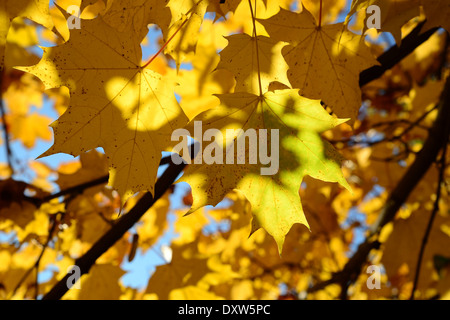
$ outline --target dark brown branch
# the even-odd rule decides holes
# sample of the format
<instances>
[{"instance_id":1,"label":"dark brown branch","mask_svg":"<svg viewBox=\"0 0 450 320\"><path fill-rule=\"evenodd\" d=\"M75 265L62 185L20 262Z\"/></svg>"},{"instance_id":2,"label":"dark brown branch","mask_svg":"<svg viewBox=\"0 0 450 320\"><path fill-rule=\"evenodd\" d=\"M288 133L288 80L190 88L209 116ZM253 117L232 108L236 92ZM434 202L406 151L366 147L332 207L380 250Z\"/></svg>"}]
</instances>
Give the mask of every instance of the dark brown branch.
<instances>
[{"instance_id":1,"label":"dark brown branch","mask_svg":"<svg viewBox=\"0 0 450 320\"><path fill-rule=\"evenodd\" d=\"M30 268L25 272L16 285L9 296L10 296L10 298L14 296L17 291L24 282L26 280L33 270L36 270L36 281L35 296L37 300L38 292L38 284L37 277L38 279L39 268L40 262L52 238L52 236L56 227L57 223L58 215L63 215L65 214L60 212L55 215L51 216L51 225L46 242L43 245L40 253L36 261L31 268Z\"/></svg>"},{"instance_id":2,"label":"dark brown branch","mask_svg":"<svg viewBox=\"0 0 450 320\"><path fill-rule=\"evenodd\" d=\"M46 196L41 198L33 197L25 197L25 201L26 200L33 203L34 205L39 206L44 203L56 198L70 194L74 194L81 193L88 188L108 183L109 175L105 175L95 179L63 190ZM171 163L171 155L162 157L159 165L161 166Z\"/></svg>"},{"instance_id":3,"label":"dark brown branch","mask_svg":"<svg viewBox=\"0 0 450 320\"><path fill-rule=\"evenodd\" d=\"M170 163L168 168L156 182L155 186L154 197L150 192L145 193L132 209L115 223L115 225L110 229L81 257L75 261L75 265L79 267L80 271L80 275L87 273L98 258L119 240L142 216L169 188L184 168L186 165L184 162L179 165ZM61 298L69 289L67 281L71 275L67 274L64 278L59 281L43 298L43 300L56 300Z\"/></svg>"},{"instance_id":4,"label":"dark brown branch","mask_svg":"<svg viewBox=\"0 0 450 320\"><path fill-rule=\"evenodd\" d=\"M169 162L169 167L158 180L155 186L155 196L153 197L150 193L146 193L129 212L125 215L105 234L93 245L89 251L74 263L80 268L81 275L87 273L91 267L100 256L125 234L125 232L135 224L140 218L164 193L172 184L176 178L182 171L186 164L175 165ZM360 75L360 87L379 77L387 70L391 68L429 38L438 28L432 29L418 36L422 25L418 25L408 36L404 38L400 47L393 47L378 58L382 66L376 66L364 71ZM350 269L359 271L361 266L364 262L370 250L378 245L377 241L371 242L366 241L360 247L358 251L347 264L343 271ZM67 274L64 278L59 281L43 298L45 300L60 299L68 290L67 281L71 274ZM49 196L53 198L69 193L75 192L86 187L77 186L65 191ZM343 272L337 274L337 277L343 281ZM103 183L103 177L98 180L97 183ZM431 137L431 133L429 138L425 144L424 150ZM328 283L337 283L329 280ZM416 163L420 156L417 156ZM87 187L92 186L90 183Z\"/></svg>"},{"instance_id":5,"label":"dark brown branch","mask_svg":"<svg viewBox=\"0 0 450 320\"><path fill-rule=\"evenodd\" d=\"M109 175L105 175L96 179L74 186L53 194L51 194L43 198L37 200L41 203L39 204L44 203L56 198L66 195L71 194L81 193L85 190L91 187L98 186L96 185L104 184L108 182Z\"/></svg>"},{"instance_id":6,"label":"dark brown branch","mask_svg":"<svg viewBox=\"0 0 450 320\"><path fill-rule=\"evenodd\" d=\"M329 142L333 144L342 143L347 143L346 147L351 147L355 145L362 145L366 147L375 145L381 143L393 142L397 140L403 141L402 138L410 131L415 128L420 128L424 130L429 130L430 128L425 127L420 124L426 117L438 107L436 104L434 107L426 111L418 118L414 121L403 119L398 119L390 121L377 123L371 126L371 128L374 128L382 126L388 126L390 127L397 124L404 123L409 125L399 134L394 135L389 138L386 137L382 139L371 141L356 141L350 137L345 139L337 140L329 140ZM348 144L351 142L351 145Z\"/></svg>"},{"instance_id":7,"label":"dark brown branch","mask_svg":"<svg viewBox=\"0 0 450 320\"><path fill-rule=\"evenodd\" d=\"M431 37L432 34L436 32L439 28L433 28L421 34L419 34L424 23L424 21L415 27L405 38L403 38L400 47L393 46L377 58L381 65L374 66L361 72L359 82L360 87L362 87L368 83L382 76L385 72L393 67L412 52L419 46Z\"/></svg>"},{"instance_id":8,"label":"dark brown branch","mask_svg":"<svg viewBox=\"0 0 450 320\"><path fill-rule=\"evenodd\" d=\"M6 119L6 114L3 102L2 93L3 88L2 84L4 72L4 68L0 68L0 110L2 122L2 125L4 140L6 152L7 162L9 167L11 171L12 174L13 172L12 155L12 153L9 140L9 136Z\"/></svg>"},{"instance_id":9,"label":"dark brown branch","mask_svg":"<svg viewBox=\"0 0 450 320\"><path fill-rule=\"evenodd\" d=\"M350 259L344 267L342 271L335 273L330 279L315 285L308 290L308 292L314 292L320 290L333 283L339 283L344 287L348 287L348 282L353 282L360 273L362 267L367 260L367 256L371 250L379 246L379 242L374 240L383 227L389 222L393 220L397 212L402 205L430 167L434 162L440 150L446 145L450 132L450 76L446 82L440 102L438 110L438 114L433 126L430 130L429 135L422 149L417 155L415 160L397 185L392 191L383 208L377 220L371 228L369 234L366 239L358 248L356 252Z\"/></svg>"},{"instance_id":10,"label":"dark brown branch","mask_svg":"<svg viewBox=\"0 0 450 320\"><path fill-rule=\"evenodd\" d=\"M423 237L420 249L416 266L415 275L413 284L413 288L411 292L410 300L414 300L414 294L417 287L424 252L432 227L434 220L436 215L439 210L439 203L441 196L441 189L444 182L444 174L446 166L446 157L448 137L447 136L444 144L441 158L439 171L438 182L436 193L436 198L434 202L434 206L426 229L425 233Z\"/></svg>"},{"instance_id":11,"label":"dark brown branch","mask_svg":"<svg viewBox=\"0 0 450 320\"><path fill-rule=\"evenodd\" d=\"M428 137L422 149L417 155L415 160L398 184L387 201L385 208L381 214L372 229L372 233L378 232L387 222L391 221L400 207L406 200L410 193L420 180L435 160L438 154L439 150L443 148L446 143L449 134L450 122L450 76L446 82L445 86L439 107L438 115L431 129Z\"/></svg>"}]
</instances>

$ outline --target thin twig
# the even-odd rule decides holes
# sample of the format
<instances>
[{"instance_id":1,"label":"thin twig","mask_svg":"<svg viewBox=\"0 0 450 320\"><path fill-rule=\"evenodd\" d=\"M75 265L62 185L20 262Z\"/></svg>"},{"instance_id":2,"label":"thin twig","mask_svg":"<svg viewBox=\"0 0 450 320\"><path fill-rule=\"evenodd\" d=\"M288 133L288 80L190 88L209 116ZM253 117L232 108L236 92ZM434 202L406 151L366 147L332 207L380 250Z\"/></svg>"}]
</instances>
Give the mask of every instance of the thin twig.
<instances>
[{"instance_id":1,"label":"thin twig","mask_svg":"<svg viewBox=\"0 0 450 320\"><path fill-rule=\"evenodd\" d=\"M385 71L389 70L404 58L414 51L415 49L431 37L439 28L433 28L421 34L420 33L422 27L425 22L422 22L417 25L406 37L402 39L401 45L398 47L395 45L381 55L377 59L381 64L372 67L361 72L359 81L360 87L364 86L373 80L377 79L383 75Z\"/></svg>"},{"instance_id":2,"label":"thin twig","mask_svg":"<svg viewBox=\"0 0 450 320\"><path fill-rule=\"evenodd\" d=\"M441 191L442 185L444 181L444 175L446 164L447 140L444 144L442 154L440 161L440 165L438 177L438 183L436 193L436 198L434 202L434 206L422 241L418 257L413 285L411 293L410 300L414 300L414 296L416 288L417 288L420 271L424 252L432 227L434 220L439 209L439 203L441 196ZM448 137L445 139L448 140Z\"/></svg>"},{"instance_id":3,"label":"thin twig","mask_svg":"<svg viewBox=\"0 0 450 320\"><path fill-rule=\"evenodd\" d=\"M45 243L42 247L41 251L37 259L31 268L28 269L24 274L11 292L9 296L9 299L11 299L22 285L24 282L26 280L33 270L36 270L36 280L35 296L37 300L38 294L38 281L39 265L42 258L52 238L52 235L54 231L57 224L56 222L58 218L59 217L56 216L65 214L60 212L55 215L51 216L50 218L52 222L48 235L47 239Z\"/></svg>"},{"instance_id":4,"label":"thin twig","mask_svg":"<svg viewBox=\"0 0 450 320\"><path fill-rule=\"evenodd\" d=\"M380 139L373 141L355 141L354 139L350 138L338 140L330 140L329 142L333 144L340 143L348 143L353 142L347 146L352 147L358 145L362 145L365 147L373 146L382 143L393 142L397 140L402 140L403 136L410 132L413 128L419 127L423 129L429 130L430 128L421 127L420 123L432 112L438 107L437 103L433 108L430 109L425 112L418 118L414 121L404 120L406 119L401 119L385 122L378 123L371 126L373 128L385 125L392 126L393 124L401 122L410 124L400 133L389 138Z\"/></svg>"},{"instance_id":5,"label":"thin twig","mask_svg":"<svg viewBox=\"0 0 450 320\"><path fill-rule=\"evenodd\" d=\"M187 164L184 161L180 164L169 163L169 166L157 181L155 185L154 196L149 192L144 193L132 209L120 218L111 229L110 229L96 242L92 246L84 255L75 261L75 265L80 269L80 276L88 272L97 259L120 239L153 205L170 187ZM65 277L60 280L48 293L44 295L43 300L56 300L61 298L69 289L67 282L71 275L69 272ZM195 152L191 152L191 159L195 158L197 143L190 148Z\"/></svg>"},{"instance_id":6,"label":"thin twig","mask_svg":"<svg viewBox=\"0 0 450 320\"><path fill-rule=\"evenodd\" d=\"M55 193L46 196L41 198L33 197L25 197L25 200L31 202L37 206L39 206L44 203L56 198L70 194L78 194L91 187L92 187L107 183L110 175L105 175L90 181L76 185ZM159 166L162 166L171 163L171 155L161 158Z\"/></svg>"},{"instance_id":7,"label":"thin twig","mask_svg":"<svg viewBox=\"0 0 450 320\"><path fill-rule=\"evenodd\" d=\"M426 172L434 162L439 152L447 142L450 132L450 77L448 77L444 88L438 110L438 114L430 131L429 135L422 148L413 162L389 196L384 206L375 223L371 226L370 231L364 242L360 244L355 254L351 257L342 270L334 274L330 279L317 283L308 289L308 293L314 292L322 289L331 284L338 283L346 287L348 282L354 282L359 274L371 250L379 247L379 243L376 239L382 228L389 222L393 220L397 212Z\"/></svg>"},{"instance_id":8,"label":"thin twig","mask_svg":"<svg viewBox=\"0 0 450 320\"><path fill-rule=\"evenodd\" d=\"M2 125L4 140L6 152L8 167L10 168L12 174L13 172L12 153L9 139L8 126L7 128L6 114L3 102L2 93L3 88L2 85L4 71L3 67L0 71L0 110L2 122Z\"/></svg>"}]
</instances>

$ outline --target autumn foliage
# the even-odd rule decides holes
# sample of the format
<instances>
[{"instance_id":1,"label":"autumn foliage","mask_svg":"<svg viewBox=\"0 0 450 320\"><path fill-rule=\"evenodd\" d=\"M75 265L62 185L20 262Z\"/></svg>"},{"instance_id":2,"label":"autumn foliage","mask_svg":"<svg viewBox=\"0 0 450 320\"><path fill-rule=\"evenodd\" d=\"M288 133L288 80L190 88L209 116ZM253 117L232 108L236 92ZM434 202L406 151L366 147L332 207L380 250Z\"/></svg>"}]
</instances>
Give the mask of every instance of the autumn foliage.
<instances>
[{"instance_id":1,"label":"autumn foliage","mask_svg":"<svg viewBox=\"0 0 450 320\"><path fill-rule=\"evenodd\" d=\"M447 148L450 129L449 31L450 3L446 0L319 0L56 0L2 0L0 7L0 102L2 130L0 168L0 299L450 299L450 173ZM224 136L228 129L277 131L266 139L268 150L275 146L280 159L275 173L260 174L267 163L251 161L254 152L248 142L239 161L175 163L173 131L181 128L196 139L195 124L201 122L203 130L215 130ZM232 147L239 136L217 144L215 159L239 159L239 152ZM205 142L179 154L186 160L211 151ZM380 8L380 30L368 27L370 5ZM141 274L137 286L126 278L142 264L152 264ZM79 287L68 288L72 265L80 269ZM78 28L69 22L79 15ZM59 160L58 153L76 157ZM69 10L79 7L79 14Z\"/></svg>"}]
</instances>

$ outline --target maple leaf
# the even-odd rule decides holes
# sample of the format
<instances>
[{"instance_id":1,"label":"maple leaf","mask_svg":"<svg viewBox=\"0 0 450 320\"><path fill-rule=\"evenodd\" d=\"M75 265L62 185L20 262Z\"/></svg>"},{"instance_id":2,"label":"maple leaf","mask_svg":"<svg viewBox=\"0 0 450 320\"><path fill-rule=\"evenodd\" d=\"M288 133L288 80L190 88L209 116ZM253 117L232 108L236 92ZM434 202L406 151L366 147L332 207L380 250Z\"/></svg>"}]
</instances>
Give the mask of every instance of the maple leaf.
<instances>
[{"instance_id":1,"label":"maple leaf","mask_svg":"<svg viewBox=\"0 0 450 320\"><path fill-rule=\"evenodd\" d=\"M77 299L84 300L94 300L98 299L107 300L118 300L122 292L122 289L119 283L119 280L125 273L120 267L112 264L94 264L88 275L83 276L81 279L80 290L73 290L68 292L73 292ZM70 298L70 295L66 295L64 299Z\"/></svg>"},{"instance_id":2,"label":"maple leaf","mask_svg":"<svg viewBox=\"0 0 450 320\"><path fill-rule=\"evenodd\" d=\"M399 45L402 37L401 28L408 21L420 14L419 5L419 0L353 0L350 11L346 18L347 22L353 14L360 10L366 11L366 8L374 4L380 8L380 21L381 31L390 32L396 41L397 45ZM367 31L367 25L365 22L363 32Z\"/></svg>"},{"instance_id":3,"label":"maple leaf","mask_svg":"<svg viewBox=\"0 0 450 320\"><path fill-rule=\"evenodd\" d=\"M245 156L239 155L234 141L240 143L246 139L244 133L240 133L234 140L228 138L224 147L222 164L213 163L195 164L190 164L181 180L191 184L194 202L189 213L207 204L217 205L229 191L235 188L241 191L251 203L254 217L252 224L252 233L261 227L274 237L281 252L285 236L294 223L308 224L304 215L298 193L302 178L306 175L325 181L338 182L343 186L348 187L340 168L340 163L342 159L329 143L321 139L319 133L332 128L346 121L334 118L327 114L318 101L314 101L298 96L295 90L278 90L274 92L267 92L262 97L249 93L239 93L218 95L222 105L199 114L186 128L193 134L195 121L202 121L205 130L214 128L222 131L224 138L226 129L245 130L274 129L279 130L279 137L282 137L279 147L279 172L272 175L261 175L261 163L250 163L248 155L257 153L253 148L251 152L249 144L245 144ZM268 132L267 145L277 149L277 142ZM239 161L244 164L230 164L227 160L230 156ZM272 157L277 150L271 149ZM202 153L210 146L205 146ZM261 149L261 139L258 144Z\"/></svg>"},{"instance_id":4,"label":"maple leaf","mask_svg":"<svg viewBox=\"0 0 450 320\"><path fill-rule=\"evenodd\" d=\"M33 113L25 117L19 115L15 117L8 117L9 121L13 124L11 127L11 132L14 138L21 140L25 147L30 148L34 147L37 139L38 138L49 141L51 141L51 133L47 127L51 120L50 118L36 113Z\"/></svg>"},{"instance_id":5,"label":"maple leaf","mask_svg":"<svg viewBox=\"0 0 450 320\"><path fill-rule=\"evenodd\" d=\"M335 20L348 0L253 0L171 0L137 0L56 0L50 10L55 25L50 31L22 18L19 5L49 3L42 1L2 1L0 7L0 32L7 35L2 82L4 117L2 144L14 138L31 147L37 135L48 138L46 95L57 102L51 109L61 115L71 101L69 110L54 124L57 138L49 153L62 149L80 154L80 158L53 168L39 160L26 162L11 148L6 163L0 163L0 243L0 299L60 298L68 288L65 279L69 267L79 262L91 270L81 277L81 290L68 290L63 299L291 299L299 298L298 294L281 294L280 286L307 294L306 299L336 299L347 295L351 299L449 298L449 195L444 185L450 173L443 140L428 135L449 124L445 112L448 71L445 55L447 33L428 30L440 26L448 29L448 0L355 0L351 12L358 10L353 30L362 31L367 5L380 5L383 30L395 33L397 42L425 16L428 20L420 29L425 32L383 55L382 67L390 69L363 90L363 99L370 105L351 127L319 105L318 98L335 108L330 97L348 80L358 96L356 78L360 65L360 47L365 39L328 24ZM143 202L150 196L141 193L121 204L112 189L103 187L109 164L116 185L126 188L151 178L143 166L149 156L170 149L169 133L187 121L173 98L175 90L183 110L192 120L184 134L203 142L200 150L206 164L191 163L182 179L190 183L192 191L169 187L170 180L161 179L167 192L151 206ZM124 272L141 264L137 258L131 266L125 261L167 239L167 230L172 236L170 246L161 245L161 256L168 264L157 267L145 292L132 288ZM139 44L147 47L147 24L156 23L163 31L165 48L172 48L175 61L188 60L192 67L176 71L163 56L154 56L142 67ZM368 246L361 246L349 258L350 249L361 239L354 234L380 225L380 212L387 223L380 231L364 240L370 246L369 264L383 264L385 272L369 275L362 267ZM37 64L40 59L29 48L44 40L60 46L46 50L39 67L31 67L52 90L44 93L42 84L32 73L24 73L11 67ZM280 7L294 11L301 4L308 11L290 16L292 24L273 25L264 30L261 20L275 16ZM68 31L66 9L71 5L81 6L81 29ZM285 90L292 80L314 83L315 101L299 95L300 86ZM385 51L389 41L380 36L369 48L378 55ZM419 152L431 142L442 150L432 160L429 153ZM425 174L414 189L398 181ZM379 278L381 290L369 290L366 280ZM144 214L128 233L122 221L135 219ZM257 146L268 149L269 162L262 161ZM139 139L149 134L159 144L150 146ZM242 129L237 134L220 141L227 129ZM205 4L215 17L202 22ZM184 206L201 207L195 213L181 217L186 211ZM131 213L127 219L117 220L118 209ZM196 135L196 121L202 121L205 130ZM341 171L341 156L332 148L333 144L347 160ZM354 191L342 190L346 176ZM309 70L295 66L294 59L309 66ZM11 179L19 174L31 181L22 182ZM141 155L133 155L132 146L144 149ZM219 203L218 209L205 209L202 205ZM401 207L396 214L383 215L393 207ZM262 128L268 130L268 138L260 140ZM409 194L402 205L396 195ZM289 48L297 57L283 58ZM107 154L90 150L102 145ZM119 237L113 246L108 241L111 235ZM352 291L340 288L342 284L352 284ZM269 29L279 29L279 35L270 35ZM260 175L270 164L270 175ZM403 24L421 9L421 15ZM186 194L181 211L178 200ZM414 46L414 52L397 61ZM39 275L43 272L49 275L44 282ZM156 160L147 167L156 171ZM116 165L126 166L118 175ZM234 149L244 141L245 149ZM34 21L45 17L35 13ZM250 129L258 130L255 140Z\"/></svg>"},{"instance_id":6,"label":"maple leaf","mask_svg":"<svg viewBox=\"0 0 450 320\"><path fill-rule=\"evenodd\" d=\"M70 106L62 116L51 125L54 131L55 143L41 157L63 152L76 156L86 151L99 147L103 148L109 161L110 171L109 183L121 194L123 202L137 191L146 190L153 192L157 169L161 158L161 152L171 146L170 136L173 130L182 126L188 121L176 100L173 91L174 83L155 72L141 67L141 49L139 45L142 39L142 33L134 33L132 24L121 33L108 25L102 17L91 20L83 20L81 29L71 29L69 42L52 48L45 48L43 57L37 65L19 68L33 74L40 78L47 88L69 87L71 97ZM89 50L84 48L89 42Z\"/></svg>"},{"instance_id":7,"label":"maple leaf","mask_svg":"<svg viewBox=\"0 0 450 320\"><path fill-rule=\"evenodd\" d=\"M293 88L299 88L300 95L313 99L321 99L326 105L330 106L339 117L350 118L350 123L354 122L361 104L361 92L358 84L359 80L359 73L363 70L377 64L368 47L364 44L363 37L346 30L342 23L322 26L317 26L312 15L305 9L300 13L295 13L281 8L276 15L268 19L258 19L263 25L272 38L281 41L285 41L291 44L282 49L282 53L289 67L288 78Z\"/></svg>"},{"instance_id":8,"label":"maple leaf","mask_svg":"<svg viewBox=\"0 0 450 320\"><path fill-rule=\"evenodd\" d=\"M217 67L218 69L222 68L228 70L234 74L236 79L236 83L235 92L248 92L256 94L260 91L267 92L271 83L276 81L288 87L289 82L286 75L287 70L287 66L281 55L281 49L286 43L276 41L264 36L252 37L246 34L236 34L225 38L230 42L220 53L221 59ZM250 60L250 63L243 63L243 58ZM258 87L261 83L261 88Z\"/></svg>"},{"instance_id":9,"label":"maple leaf","mask_svg":"<svg viewBox=\"0 0 450 320\"><path fill-rule=\"evenodd\" d=\"M12 21L14 18L19 17L27 18L36 22L50 29L52 28L53 24L49 11L49 0L3 0L0 4L0 72L3 68L4 60L4 53L8 31Z\"/></svg>"},{"instance_id":10,"label":"maple leaf","mask_svg":"<svg viewBox=\"0 0 450 320\"><path fill-rule=\"evenodd\" d=\"M189 55L195 52L195 48L197 43L199 30L201 25L209 3L209 0L186 1L182 0L170 0L167 5L170 9L171 15L171 20L167 26L161 27L164 41L168 43L164 50L164 52L172 57L175 61L178 70L181 64L186 58ZM171 41L167 42L169 38Z\"/></svg>"},{"instance_id":11,"label":"maple leaf","mask_svg":"<svg viewBox=\"0 0 450 320\"><path fill-rule=\"evenodd\" d=\"M382 262L386 269L387 275L391 278L395 276L399 271L400 267L405 263L409 266L409 271L408 278L413 281L416 268L417 258L431 213L420 210L414 212L406 219L398 219L394 221L392 233L388 237L384 244L385 248L382 259ZM438 255L444 255L448 254L448 247L450 244L450 236L444 232L443 226L448 225L449 219L443 215L437 214L429 236L428 243L423 252L423 269L420 273L418 281L418 288L421 289L427 286L433 279L433 256Z\"/></svg>"},{"instance_id":12,"label":"maple leaf","mask_svg":"<svg viewBox=\"0 0 450 320\"><path fill-rule=\"evenodd\" d=\"M160 300L168 299L170 292L174 289L187 287L187 286L197 284L209 270L207 264L207 259L196 256L192 244L187 245L172 247L172 259L166 264L157 266L154 275L150 279L145 293L152 293L156 292Z\"/></svg>"},{"instance_id":13,"label":"maple leaf","mask_svg":"<svg viewBox=\"0 0 450 320\"><path fill-rule=\"evenodd\" d=\"M339 15L345 10L348 5L346 0L324 0L320 1L312 0L298 0L299 4L301 3L301 6L306 8L315 18L317 23L320 19L322 23L331 23L337 19Z\"/></svg>"},{"instance_id":14,"label":"maple leaf","mask_svg":"<svg viewBox=\"0 0 450 320\"><path fill-rule=\"evenodd\" d=\"M192 70L179 70L177 81L180 85L176 87L176 93L180 95L181 99L180 104L187 116L191 119L200 113L204 111L212 108L218 104L218 99L212 94L229 93L235 85L235 81L231 73L224 69L216 69L220 59L216 52L226 46L227 40L221 36L229 30L224 25L207 20L202 25L201 31L199 35L199 42L196 48L196 53L191 62L192 66Z\"/></svg>"},{"instance_id":15,"label":"maple leaf","mask_svg":"<svg viewBox=\"0 0 450 320\"><path fill-rule=\"evenodd\" d=\"M423 28L423 30L436 26L440 26L450 32L450 4L447 0L429 1L422 0L421 3L423 7L424 12L427 18L427 20Z\"/></svg>"},{"instance_id":16,"label":"maple leaf","mask_svg":"<svg viewBox=\"0 0 450 320\"><path fill-rule=\"evenodd\" d=\"M144 36L147 32L147 25L151 23L157 24L162 28L167 24L170 18L170 11L166 6L169 0L109 0L105 11L101 13L105 21L112 27L121 32L131 28L132 32L140 34L142 31Z\"/></svg>"}]
</instances>

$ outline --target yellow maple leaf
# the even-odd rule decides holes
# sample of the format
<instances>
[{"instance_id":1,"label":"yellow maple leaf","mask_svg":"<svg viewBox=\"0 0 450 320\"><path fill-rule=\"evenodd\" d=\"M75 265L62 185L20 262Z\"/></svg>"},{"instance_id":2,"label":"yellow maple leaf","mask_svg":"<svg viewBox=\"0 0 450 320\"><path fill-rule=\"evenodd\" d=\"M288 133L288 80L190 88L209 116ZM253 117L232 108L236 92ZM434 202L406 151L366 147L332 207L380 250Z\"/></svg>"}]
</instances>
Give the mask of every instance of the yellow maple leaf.
<instances>
[{"instance_id":1,"label":"yellow maple leaf","mask_svg":"<svg viewBox=\"0 0 450 320\"><path fill-rule=\"evenodd\" d=\"M49 11L49 0L3 0L0 4L0 71L3 70L4 60L4 53L7 35L12 21L15 17L23 17L34 21L42 25L47 28L52 29L53 23Z\"/></svg>"},{"instance_id":2,"label":"yellow maple leaf","mask_svg":"<svg viewBox=\"0 0 450 320\"><path fill-rule=\"evenodd\" d=\"M285 236L294 223L308 224L304 216L298 193L302 179L306 174L325 181L338 182L343 186L348 187L340 168L341 157L327 142L322 140L318 133L332 128L346 121L329 116L318 102L298 96L295 89L266 92L262 97L248 93L220 94L221 105L198 115L187 127L193 137L199 139L196 135L196 121L203 123L205 132L209 129L217 129L222 133L223 141L219 139L210 145L203 145L202 150L180 180L190 183L194 200L190 212L208 204L217 205L228 192L235 188L241 191L251 203L254 216L252 223L252 233L262 227L275 238L281 253ZM258 157L256 150L249 147L256 147L256 141L244 145L245 154L241 154L236 146L246 140L247 129L253 130L266 129L268 147L271 146L271 156L276 158L279 151L279 163L269 161L270 167L265 168L256 158L250 161L250 157ZM216 147L214 161L209 160L199 163L203 154L208 155L212 145ZM227 130L241 130L235 138L226 133ZM283 138L277 142L276 134Z\"/></svg>"},{"instance_id":3,"label":"yellow maple leaf","mask_svg":"<svg viewBox=\"0 0 450 320\"><path fill-rule=\"evenodd\" d=\"M282 53L289 67L288 78L293 88L299 88L300 95L313 99L321 99L326 105L330 106L339 117L350 118L350 123L354 122L361 104L361 92L359 86L359 73L363 70L377 64L369 49L364 43L363 37L346 30L342 23L322 26L317 26L312 15L305 9L300 13L295 13L281 8L278 14L268 19L260 20L272 38L291 43L282 49Z\"/></svg>"},{"instance_id":4,"label":"yellow maple leaf","mask_svg":"<svg viewBox=\"0 0 450 320\"><path fill-rule=\"evenodd\" d=\"M62 116L51 125L55 135L55 143L41 157L63 152L76 156L86 151L99 147L104 149L110 165L110 183L122 197L122 203L136 192L143 190L153 192L157 169L161 158L161 152L173 144L170 139L173 130L182 126L187 122L187 118L178 104L172 90L174 83L155 72L141 67L141 47L142 33L133 33L134 25L130 25L121 33L108 25L101 17L91 20L83 20L81 29L71 29L70 40L59 46L44 49L44 55L40 62L34 66L21 68L39 77L48 88L68 87L70 91L70 106ZM84 49L89 42L89 50Z\"/></svg>"},{"instance_id":5,"label":"yellow maple leaf","mask_svg":"<svg viewBox=\"0 0 450 320\"><path fill-rule=\"evenodd\" d=\"M172 259L169 263L157 267L155 272L150 279L145 293L157 293L159 299L163 300L169 298L170 294L173 290L187 287L191 285L196 285L201 278L208 272L207 259L196 257L193 248L193 244L171 247L173 254Z\"/></svg>"},{"instance_id":6,"label":"yellow maple leaf","mask_svg":"<svg viewBox=\"0 0 450 320\"><path fill-rule=\"evenodd\" d=\"M97 299L108 300L117 300L122 293L122 289L120 285L119 280L125 272L119 267L112 264L94 264L88 274L81 276L80 290L71 290L62 298L64 299L97 300Z\"/></svg>"},{"instance_id":7,"label":"yellow maple leaf","mask_svg":"<svg viewBox=\"0 0 450 320\"><path fill-rule=\"evenodd\" d=\"M11 124L10 131L13 137L21 141L25 147L29 148L33 148L38 138L43 140L50 141L52 137L48 126L52 120L48 117L37 113L32 113L31 115L23 116L17 115L13 115L7 118Z\"/></svg>"},{"instance_id":8,"label":"yellow maple leaf","mask_svg":"<svg viewBox=\"0 0 450 320\"><path fill-rule=\"evenodd\" d=\"M439 26L447 30L447 32L450 32L450 3L446 0L431 1L427 0L422 0L421 3L423 7L424 12L427 18L426 24L423 26L424 30L435 26Z\"/></svg>"},{"instance_id":9,"label":"yellow maple leaf","mask_svg":"<svg viewBox=\"0 0 450 320\"><path fill-rule=\"evenodd\" d=\"M171 15L171 20L168 25L162 27L163 39L166 43L169 38L171 40L164 49L164 53L169 55L175 60L177 71L183 61L194 53L198 39L198 33L208 6L209 0L197 0L193 1L177 0L170 0L167 5L170 9Z\"/></svg>"},{"instance_id":10,"label":"yellow maple leaf","mask_svg":"<svg viewBox=\"0 0 450 320\"><path fill-rule=\"evenodd\" d=\"M286 73L288 68L281 54L281 49L286 43L276 41L264 36L252 37L246 34L236 34L225 38L230 42L220 53L221 59L217 67L225 69L233 73L236 79L236 83L235 92L247 92L257 94L261 91L267 92L271 83L276 82L284 84L287 89L289 84ZM251 63L243 63L243 59L249 59Z\"/></svg>"},{"instance_id":11,"label":"yellow maple leaf","mask_svg":"<svg viewBox=\"0 0 450 320\"><path fill-rule=\"evenodd\" d=\"M393 230L385 243L385 247L381 261L385 267L387 275L391 279L399 273L403 272L409 281L413 281L416 273L417 259L430 217L431 213L423 210L416 210L408 219L398 219L394 221ZM436 216L431 229L427 243L424 249L420 273L418 277L417 289L419 290L422 298L426 298L427 291L425 290L433 283L433 275L436 271L432 262L435 255L448 256L448 247L450 244L450 237L441 230L442 226L449 223L448 217L438 213ZM400 271L403 265L407 266L407 271Z\"/></svg>"}]
</instances>

